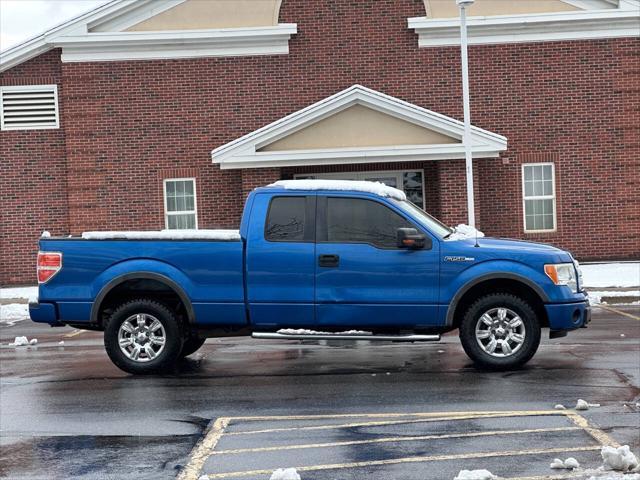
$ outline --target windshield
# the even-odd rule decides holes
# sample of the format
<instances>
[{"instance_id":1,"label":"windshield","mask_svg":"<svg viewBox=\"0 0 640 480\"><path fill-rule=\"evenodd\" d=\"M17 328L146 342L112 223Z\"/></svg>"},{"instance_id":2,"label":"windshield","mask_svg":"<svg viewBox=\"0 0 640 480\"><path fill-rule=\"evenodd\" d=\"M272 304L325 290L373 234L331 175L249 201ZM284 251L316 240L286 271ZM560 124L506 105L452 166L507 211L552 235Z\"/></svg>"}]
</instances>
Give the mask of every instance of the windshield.
<instances>
[{"instance_id":1,"label":"windshield","mask_svg":"<svg viewBox=\"0 0 640 480\"><path fill-rule=\"evenodd\" d=\"M453 232L453 230L415 205L409 201L402 201L394 200L394 203L409 215L419 221L431 232L443 238L446 237Z\"/></svg>"}]
</instances>

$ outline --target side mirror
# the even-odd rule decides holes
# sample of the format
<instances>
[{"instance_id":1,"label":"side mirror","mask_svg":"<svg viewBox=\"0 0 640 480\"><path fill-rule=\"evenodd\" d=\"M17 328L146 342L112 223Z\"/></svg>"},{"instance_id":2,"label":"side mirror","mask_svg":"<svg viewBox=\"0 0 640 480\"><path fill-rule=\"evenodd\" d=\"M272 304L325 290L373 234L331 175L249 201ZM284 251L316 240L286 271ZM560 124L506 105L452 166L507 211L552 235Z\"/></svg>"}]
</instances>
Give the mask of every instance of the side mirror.
<instances>
[{"instance_id":1,"label":"side mirror","mask_svg":"<svg viewBox=\"0 0 640 480\"><path fill-rule=\"evenodd\" d=\"M419 249L425 248L428 242L428 248L431 248L431 242L427 240L425 234L419 232L414 228L397 228L397 244L398 248Z\"/></svg>"}]
</instances>

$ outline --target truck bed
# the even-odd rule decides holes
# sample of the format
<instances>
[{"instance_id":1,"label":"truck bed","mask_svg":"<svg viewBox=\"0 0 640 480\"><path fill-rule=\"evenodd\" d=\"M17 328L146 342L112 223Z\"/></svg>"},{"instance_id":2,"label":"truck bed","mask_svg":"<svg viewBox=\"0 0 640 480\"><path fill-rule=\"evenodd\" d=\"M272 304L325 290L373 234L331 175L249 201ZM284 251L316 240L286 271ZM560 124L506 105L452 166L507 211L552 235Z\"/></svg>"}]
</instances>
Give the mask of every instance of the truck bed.
<instances>
[{"instance_id":1,"label":"truck bed","mask_svg":"<svg viewBox=\"0 0 640 480\"><path fill-rule=\"evenodd\" d=\"M126 232L128 238L123 238L124 232L90 232L83 234L83 238L41 238L39 250L63 253L63 269L48 282L39 287L39 302L55 302L58 318L66 322L90 322L92 303L110 283L125 278L129 272L143 272L166 277L178 285L191 300L197 324L213 324L236 325L245 324L243 277L243 243L238 234L230 230L228 235L207 236L206 231L200 231L198 239L183 232L171 232L173 239L163 238L164 232ZM142 233L144 238L137 238L136 233Z\"/></svg>"}]
</instances>

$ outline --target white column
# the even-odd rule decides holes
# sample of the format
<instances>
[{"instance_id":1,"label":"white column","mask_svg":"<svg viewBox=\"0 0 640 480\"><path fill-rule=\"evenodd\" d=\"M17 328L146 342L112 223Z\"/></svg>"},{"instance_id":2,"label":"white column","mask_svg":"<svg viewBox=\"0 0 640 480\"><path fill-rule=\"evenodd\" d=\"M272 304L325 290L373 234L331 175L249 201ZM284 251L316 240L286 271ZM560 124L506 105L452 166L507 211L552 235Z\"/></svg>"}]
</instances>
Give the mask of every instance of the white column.
<instances>
[{"instance_id":1,"label":"white column","mask_svg":"<svg viewBox=\"0 0 640 480\"><path fill-rule=\"evenodd\" d=\"M467 202L468 212L468 225L475 227L474 187L473 182L473 172L471 131L470 102L468 68L467 43L466 12L466 8L474 3L474 0L456 0L460 10L460 15L461 25L460 29L461 37L461 53L462 73L463 95L464 123L464 132L463 141L465 149L466 177Z\"/></svg>"}]
</instances>

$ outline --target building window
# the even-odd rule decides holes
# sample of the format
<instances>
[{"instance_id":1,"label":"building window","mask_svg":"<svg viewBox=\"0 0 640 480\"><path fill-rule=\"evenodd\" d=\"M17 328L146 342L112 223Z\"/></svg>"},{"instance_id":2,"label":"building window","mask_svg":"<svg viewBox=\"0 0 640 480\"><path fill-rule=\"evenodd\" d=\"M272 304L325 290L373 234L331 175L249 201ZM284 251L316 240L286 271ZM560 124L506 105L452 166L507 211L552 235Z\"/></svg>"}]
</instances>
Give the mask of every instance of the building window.
<instances>
[{"instance_id":1,"label":"building window","mask_svg":"<svg viewBox=\"0 0 640 480\"><path fill-rule=\"evenodd\" d=\"M168 179L164 180L165 216L165 227L168 229L197 229L197 208L195 179L191 178L182 178L178 179Z\"/></svg>"},{"instance_id":2,"label":"building window","mask_svg":"<svg viewBox=\"0 0 640 480\"><path fill-rule=\"evenodd\" d=\"M295 179L329 179L352 180L363 180L383 183L388 186L400 189L407 195L408 200L423 209L425 208L424 199L424 175L423 170L411 170L409 171L391 171L357 172L325 173L295 175Z\"/></svg>"},{"instance_id":3,"label":"building window","mask_svg":"<svg viewBox=\"0 0 640 480\"><path fill-rule=\"evenodd\" d=\"M0 86L0 130L54 129L59 128L59 117L57 85L32 85L28 86Z\"/></svg>"},{"instance_id":4,"label":"building window","mask_svg":"<svg viewBox=\"0 0 640 480\"><path fill-rule=\"evenodd\" d=\"M556 210L555 187L555 175L553 163L542 163L538 164L524 164L522 167L524 214L524 220L525 232L547 232L556 230Z\"/></svg>"}]
</instances>

